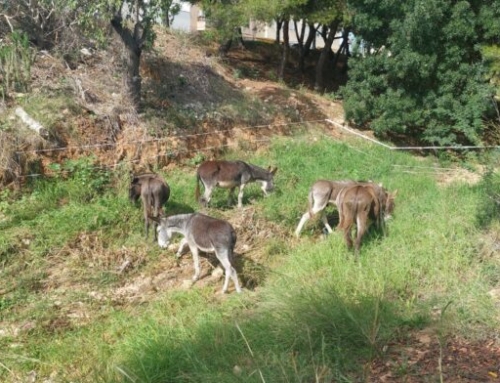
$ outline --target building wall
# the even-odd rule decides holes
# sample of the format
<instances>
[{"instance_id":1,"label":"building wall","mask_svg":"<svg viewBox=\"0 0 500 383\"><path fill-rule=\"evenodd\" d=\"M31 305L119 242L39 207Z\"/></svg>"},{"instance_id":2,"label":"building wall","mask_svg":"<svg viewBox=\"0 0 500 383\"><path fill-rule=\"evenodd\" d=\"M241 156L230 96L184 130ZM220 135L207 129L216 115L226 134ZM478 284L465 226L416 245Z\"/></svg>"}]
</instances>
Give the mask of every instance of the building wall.
<instances>
[{"instance_id":1,"label":"building wall","mask_svg":"<svg viewBox=\"0 0 500 383\"><path fill-rule=\"evenodd\" d=\"M276 37L276 31L277 27L276 22L266 23L250 21L248 26L244 26L242 29L244 37L250 40L267 39L275 41ZM291 45L299 43L298 42L296 35L294 23L290 21L289 26L289 42ZM332 48L333 51L337 51L342 43L341 34L338 33L333 43ZM317 33L315 44L316 48L320 48L324 47L324 42L322 37ZM302 27L302 21L298 21L297 26L298 30L300 31ZM280 42L283 42L283 31L280 32ZM306 37L308 32L308 28L306 25Z\"/></svg>"}]
</instances>

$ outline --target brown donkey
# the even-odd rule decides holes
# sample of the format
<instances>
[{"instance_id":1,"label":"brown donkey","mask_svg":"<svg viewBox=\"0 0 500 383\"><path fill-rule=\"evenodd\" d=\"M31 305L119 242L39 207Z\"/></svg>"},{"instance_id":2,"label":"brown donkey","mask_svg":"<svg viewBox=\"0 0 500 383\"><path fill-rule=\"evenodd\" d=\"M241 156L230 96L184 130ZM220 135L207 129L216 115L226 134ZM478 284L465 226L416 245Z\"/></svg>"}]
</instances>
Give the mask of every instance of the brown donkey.
<instances>
[{"instance_id":1,"label":"brown donkey","mask_svg":"<svg viewBox=\"0 0 500 383\"><path fill-rule=\"evenodd\" d=\"M134 176L130 184L129 195L130 200L134 202L141 198L143 206L146 238L148 239L150 222L153 224L154 236L155 241L157 237L156 228L157 223L148 217L159 217L163 212L163 206L168 201L170 194L170 187L159 175L152 173L147 173L136 176Z\"/></svg>"},{"instance_id":2,"label":"brown donkey","mask_svg":"<svg viewBox=\"0 0 500 383\"><path fill-rule=\"evenodd\" d=\"M238 207L242 208L243 190L248 183L254 182L258 182L262 185L261 189L265 195L274 190L274 185L273 181L277 168L268 168L267 170L258 166L241 161L233 161L216 160L212 161L205 161L197 168L196 198L203 206L207 206L211 198L214 187L229 188L228 204L230 204L236 187L239 187L238 200ZM204 187L204 195L200 198L200 180Z\"/></svg>"},{"instance_id":3,"label":"brown donkey","mask_svg":"<svg viewBox=\"0 0 500 383\"><path fill-rule=\"evenodd\" d=\"M358 257L362 239L369 227L371 222L375 222L376 226L386 234L385 222L393 212L395 206L394 201L397 191L391 194L377 184L364 183L347 187L340 192L337 197L337 204L339 211L340 222L337 228L343 231L346 244L350 250L353 246L353 241L351 235L352 230L355 224L357 231L354 246L356 255Z\"/></svg>"},{"instance_id":4,"label":"brown donkey","mask_svg":"<svg viewBox=\"0 0 500 383\"><path fill-rule=\"evenodd\" d=\"M321 179L314 182L310 189L308 196L308 210L303 215L295 231L296 237L299 237L302 230L306 222L316 214L322 211L321 219L328 233L334 232L329 224L326 216L323 211L327 206L328 204L332 204L336 205L336 200L339 193L345 188L356 184L356 181L348 180L335 181L331 180L325 180Z\"/></svg>"}]
</instances>

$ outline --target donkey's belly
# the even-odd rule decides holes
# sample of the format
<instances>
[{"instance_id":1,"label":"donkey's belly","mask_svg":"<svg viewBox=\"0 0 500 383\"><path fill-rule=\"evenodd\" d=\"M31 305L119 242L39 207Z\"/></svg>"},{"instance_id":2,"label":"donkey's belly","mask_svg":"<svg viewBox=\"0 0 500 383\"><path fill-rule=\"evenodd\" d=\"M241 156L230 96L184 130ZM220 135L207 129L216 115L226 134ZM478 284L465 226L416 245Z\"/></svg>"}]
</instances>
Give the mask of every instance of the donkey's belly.
<instances>
[{"instance_id":1,"label":"donkey's belly","mask_svg":"<svg viewBox=\"0 0 500 383\"><path fill-rule=\"evenodd\" d=\"M239 186L239 183L236 181L219 181L217 185L223 188L231 188Z\"/></svg>"},{"instance_id":2,"label":"donkey's belly","mask_svg":"<svg viewBox=\"0 0 500 383\"><path fill-rule=\"evenodd\" d=\"M215 250L213 246L200 246L198 243L197 245L198 249L204 252L211 253L215 252Z\"/></svg>"}]
</instances>

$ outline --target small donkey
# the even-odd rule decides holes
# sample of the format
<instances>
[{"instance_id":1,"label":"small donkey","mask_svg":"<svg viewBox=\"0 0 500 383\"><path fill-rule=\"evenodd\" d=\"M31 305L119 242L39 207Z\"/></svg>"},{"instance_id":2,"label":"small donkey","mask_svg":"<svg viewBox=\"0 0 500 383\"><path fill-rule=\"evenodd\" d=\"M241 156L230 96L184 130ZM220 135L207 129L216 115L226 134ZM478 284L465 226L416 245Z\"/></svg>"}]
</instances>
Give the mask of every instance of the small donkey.
<instances>
[{"instance_id":1,"label":"small donkey","mask_svg":"<svg viewBox=\"0 0 500 383\"><path fill-rule=\"evenodd\" d=\"M236 292L240 293L241 291L236 270L232 267L234 248L237 237L234 229L229 222L198 213L193 213L189 214L180 214L167 217L149 217L160 225L157 227L158 235L158 243L160 247L165 248L169 245L173 233L179 233L184 236L176 256L180 257L185 247L188 246L193 256L195 273L192 279L193 283L199 279L201 273L199 261L199 250L206 252L214 252L225 270L225 281L222 289L222 293L227 292L230 277L235 285Z\"/></svg>"},{"instance_id":2,"label":"small donkey","mask_svg":"<svg viewBox=\"0 0 500 383\"><path fill-rule=\"evenodd\" d=\"M152 173L147 173L133 177L130 185L129 194L130 201L136 202L141 197L144 212L145 230L146 238L149 236L150 216L159 217L163 212L163 205L168 201L170 194L170 187L159 175ZM154 232L154 240L156 240L156 229ZM154 221L154 227L156 224Z\"/></svg>"}]
</instances>

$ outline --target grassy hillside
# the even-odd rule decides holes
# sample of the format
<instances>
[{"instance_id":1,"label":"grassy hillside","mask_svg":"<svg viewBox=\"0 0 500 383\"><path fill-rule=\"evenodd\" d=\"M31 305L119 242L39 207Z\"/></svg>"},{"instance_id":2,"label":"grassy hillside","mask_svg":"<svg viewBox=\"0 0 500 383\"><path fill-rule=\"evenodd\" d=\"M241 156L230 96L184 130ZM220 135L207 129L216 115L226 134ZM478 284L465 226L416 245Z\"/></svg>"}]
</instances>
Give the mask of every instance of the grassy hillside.
<instances>
[{"instance_id":1,"label":"grassy hillside","mask_svg":"<svg viewBox=\"0 0 500 383\"><path fill-rule=\"evenodd\" d=\"M140 207L131 205L127 199L128 169L97 169L90 160L67 161L56 178L33 182L31 191L20 196L3 192L0 208L0 351L0 379L9 382L28 380L60 382L291 382L357 382L388 373L397 381L409 381L418 375L433 381L445 377L458 383L461 370L453 363L457 345L465 343L485 358L486 364L468 364L475 374L486 380L495 367L492 360L498 360L498 304L500 253L496 245L499 229L496 189L500 181L494 173L488 173L479 183L471 184L462 181L438 182L445 166L427 158L417 158L358 141L341 143L311 130L306 134L274 139L266 151L226 151L225 158L242 158L260 165L278 165L276 193L264 199L257 184L245 190L244 210L227 207L225 191L217 190L209 214L230 220L238 232L237 268L245 290L243 294L217 295L223 281L209 274L214 257L203 258L203 278L189 289L184 283L193 273L191 256L185 255L177 266L173 251L162 250L150 239L144 239ZM391 191L398 190L395 217L389 224L389 236L368 235L357 264L338 233L323 238L319 219L309 221L300 240L292 234L306 208L308 187L316 178L377 180ZM193 196L195 160L188 165L161 172L173 190L166 209L169 213L199 210ZM329 208L330 219L335 222L335 213ZM416 357L415 348L426 351Z\"/></svg>"}]
</instances>

